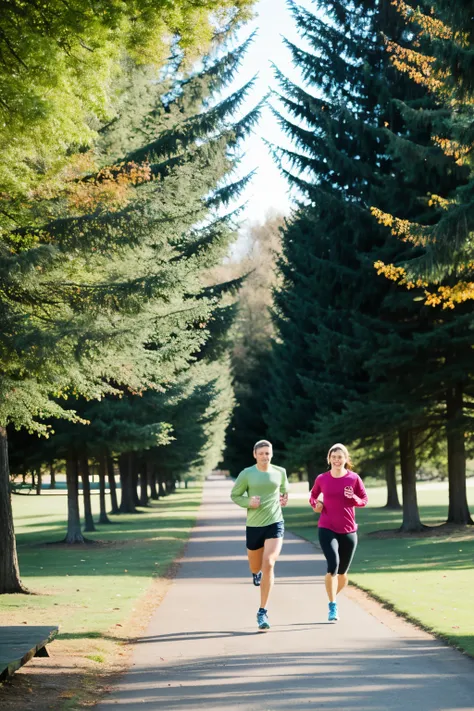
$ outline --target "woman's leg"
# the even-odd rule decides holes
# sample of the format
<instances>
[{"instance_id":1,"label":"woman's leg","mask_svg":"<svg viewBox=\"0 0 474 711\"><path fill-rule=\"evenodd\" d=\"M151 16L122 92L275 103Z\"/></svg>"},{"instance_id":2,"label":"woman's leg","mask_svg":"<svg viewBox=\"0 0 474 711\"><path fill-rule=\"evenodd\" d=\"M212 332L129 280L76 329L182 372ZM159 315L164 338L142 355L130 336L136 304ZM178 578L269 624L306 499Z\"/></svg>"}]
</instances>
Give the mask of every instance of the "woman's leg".
<instances>
[{"instance_id":1,"label":"woman's leg","mask_svg":"<svg viewBox=\"0 0 474 711\"><path fill-rule=\"evenodd\" d=\"M320 545L327 562L327 573L325 577L325 586L329 601L334 602L336 598L338 585L339 553L339 545L336 534L329 529L319 528L318 531Z\"/></svg>"},{"instance_id":2,"label":"woman's leg","mask_svg":"<svg viewBox=\"0 0 474 711\"><path fill-rule=\"evenodd\" d=\"M343 573L343 574L339 573L337 577L337 590L336 595L338 595L348 584L348 577L347 573Z\"/></svg>"},{"instance_id":3,"label":"woman's leg","mask_svg":"<svg viewBox=\"0 0 474 711\"><path fill-rule=\"evenodd\" d=\"M272 588L274 583L274 567L277 559L281 551L283 542L283 537L275 538L267 539L264 544L262 564L261 568L262 572L262 577L260 589L261 593L261 608L266 609L266 605Z\"/></svg>"},{"instance_id":4,"label":"woman's leg","mask_svg":"<svg viewBox=\"0 0 474 711\"><path fill-rule=\"evenodd\" d=\"M348 585L348 571L352 562L357 546L357 532L345 534L339 534L339 550L340 560L338 576L337 594L343 590Z\"/></svg>"},{"instance_id":5,"label":"woman's leg","mask_svg":"<svg viewBox=\"0 0 474 711\"><path fill-rule=\"evenodd\" d=\"M333 575L329 573L325 575L325 586L328 597L329 602L334 602L336 598L337 594L338 580L338 575Z\"/></svg>"}]
</instances>

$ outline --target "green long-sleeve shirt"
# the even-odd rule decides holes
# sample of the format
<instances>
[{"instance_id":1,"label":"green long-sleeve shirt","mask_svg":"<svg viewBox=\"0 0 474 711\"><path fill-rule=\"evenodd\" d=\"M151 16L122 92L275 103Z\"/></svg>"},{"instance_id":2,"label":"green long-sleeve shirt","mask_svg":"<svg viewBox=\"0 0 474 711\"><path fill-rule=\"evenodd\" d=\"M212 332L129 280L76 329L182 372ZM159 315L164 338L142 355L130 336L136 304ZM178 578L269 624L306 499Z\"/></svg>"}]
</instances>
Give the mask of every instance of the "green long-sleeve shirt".
<instances>
[{"instance_id":1,"label":"green long-sleeve shirt","mask_svg":"<svg viewBox=\"0 0 474 711\"><path fill-rule=\"evenodd\" d=\"M238 476L231 492L231 499L240 506L247 509L247 526L256 526L261 527L275 523L283 519L282 511L280 503L280 495L288 492L289 487L285 468L270 464L267 472L260 471L255 465L244 469ZM251 496L261 496L260 505L257 509L248 508Z\"/></svg>"}]
</instances>

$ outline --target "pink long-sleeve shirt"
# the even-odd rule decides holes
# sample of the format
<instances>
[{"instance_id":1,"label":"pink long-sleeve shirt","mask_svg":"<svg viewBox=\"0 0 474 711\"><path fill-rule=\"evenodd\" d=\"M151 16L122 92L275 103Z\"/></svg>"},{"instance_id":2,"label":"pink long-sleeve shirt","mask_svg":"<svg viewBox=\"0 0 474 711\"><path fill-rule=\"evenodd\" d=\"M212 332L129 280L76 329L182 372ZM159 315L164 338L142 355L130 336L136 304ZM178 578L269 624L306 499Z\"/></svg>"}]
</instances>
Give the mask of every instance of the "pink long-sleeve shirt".
<instances>
[{"instance_id":1,"label":"pink long-sleeve shirt","mask_svg":"<svg viewBox=\"0 0 474 711\"><path fill-rule=\"evenodd\" d=\"M327 528L337 533L351 533L357 530L354 507L365 507L368 501L367 494L362 481L358 474L348 470L344 476L337 478L332 476L330 472L320 474L316 479L310 495L309 504L314 507L319 496L323 493L323 508L319 518L318 527ZM344 488L352 486L354 493L353 498L349 498L344 495Z\"/></svg>"}]
</instances>

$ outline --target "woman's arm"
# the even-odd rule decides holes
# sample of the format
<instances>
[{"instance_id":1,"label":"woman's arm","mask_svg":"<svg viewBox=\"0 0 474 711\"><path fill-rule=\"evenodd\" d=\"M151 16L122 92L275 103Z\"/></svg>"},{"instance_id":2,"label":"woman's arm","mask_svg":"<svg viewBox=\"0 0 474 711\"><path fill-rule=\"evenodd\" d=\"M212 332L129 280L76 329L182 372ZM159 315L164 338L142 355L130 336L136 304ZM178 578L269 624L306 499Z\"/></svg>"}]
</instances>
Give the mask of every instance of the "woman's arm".
<instances>
[{"instance_id":1,"label":"woman's arm","mask_svg":"<svg viewBox=\"0 0 474 711\"><path fill-rule=\"evenodd\" d=\"M361 478L357 474L357 479L355 483L353 498L354 505L357 507L365 507L368 502L368 497L363 483Z\"/></svg>"},{"instance_id":2,"label":"woman's arm","mask_svg":"<svg viewBox=\"0 0 474 711\"><path fill-rule=\"evenodd\" d=\"M321 488L319 480L319 475L316 479L312 489L310 493L309 502L313 510L316 505L318 497L321 493Z\"/></svg>"}]
</instances>

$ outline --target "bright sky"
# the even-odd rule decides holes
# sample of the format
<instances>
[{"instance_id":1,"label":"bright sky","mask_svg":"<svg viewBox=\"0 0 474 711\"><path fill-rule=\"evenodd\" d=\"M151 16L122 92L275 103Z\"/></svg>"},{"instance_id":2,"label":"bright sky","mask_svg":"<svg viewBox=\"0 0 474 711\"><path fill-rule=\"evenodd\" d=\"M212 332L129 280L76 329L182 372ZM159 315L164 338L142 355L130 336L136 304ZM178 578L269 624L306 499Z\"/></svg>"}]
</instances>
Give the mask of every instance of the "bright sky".
<instances>
[{"instance_id":1,"label":"bright sky","mask_svg":"<svg viewBox=\"0 0 474 711\"><path fill-rule=\"evenodd\" d=\"M244 40L256 29L257 35L249 49L236 79L231 88L236 89L258 72L256 84L247 104L247 110L257 103L270 89L279 90L277 81L273 73L272 62L287 76L299 83L300 79L297 70L292 66L290 53L283 44L282 35L299 46L304 46L304 42L299 38L294 21L284 0L260 0L255 4L256 19L242 29L238 36L238 43ZM286 181L280 174L262 139L264 139L281 146L291 145L279 128L277 121L268 108L264 108L259 125L244 145L245 155L239 172L245 174L256 168L258 172L242 197L248 204L242 218L243 228L245 222L263 222L267 213L273 209L289 213L291 200ZM299 4L314 11L310 0L299 0ZM277 99L271 98L271 103L277 107Z\"/></svg>"}]
</instances>

